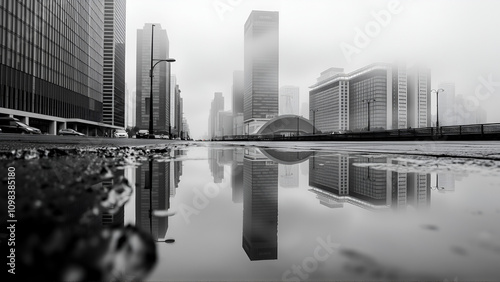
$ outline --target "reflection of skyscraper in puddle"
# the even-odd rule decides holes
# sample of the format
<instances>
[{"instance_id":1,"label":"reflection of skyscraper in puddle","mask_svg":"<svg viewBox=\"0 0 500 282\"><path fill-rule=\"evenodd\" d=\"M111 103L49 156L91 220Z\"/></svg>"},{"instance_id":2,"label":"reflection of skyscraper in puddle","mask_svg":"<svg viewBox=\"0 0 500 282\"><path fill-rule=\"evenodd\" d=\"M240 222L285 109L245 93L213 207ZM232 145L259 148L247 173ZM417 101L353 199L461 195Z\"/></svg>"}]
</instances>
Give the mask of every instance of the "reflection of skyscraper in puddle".
<instances>
[{"instance_id":1,"label":"reflection of skyscraper in puddle","mask_svg":"<svg viewBox=\"0 0 500 282\"><path fill-rule=\"evenodd\" d=\"M266 260L277 259L277 250L278 240L277 236L278 214L278 164L265 157L258 149L251 148L245 150L245 154L243 162L244 166L244 170L243 227L243 248L247 254L250 260Z\"/></svg>"},{"instance_id":2,"label":"reflection of skyscraper in puddle","mask_svg":"<svg viewBox=\"0 0 500 282\"><path fill-rule=\"evenodd\" d=\"M436 179L438 190L438 191L443 192L454 192L455 190L455 175L451 173L438 173L440 174L436 174Z\"/></svg>"},{"instance_id":3,"label":"reflection of skyscraper in puddle","mask_svg":"<svg viewBox=\"0 0 500 282\"><path fill-rule=\"evenodd\" d=\"M244 189L243 176L243 164L244 152L242 148L237 148L233 150L233 160L232 164L231 175L232 199L233 203L243 203L243 193Z\"/></svg>"},{"instance_id":4,"label":"reflection of skyscraper in puddle","mask_svg":"<svg viewBox=\"0 0 500 282\"><path fill-rule=\"evenodd\" d=\"M221 183L224 178L224 165L232 164L231 163L233 157L231 152L234 150L220 149L209 149L209 167L211 172L214 179L214 183Z\"/></svg>"},{"instance_id":5,"label":"reflection of skyscraper in puddle","mask_svg":"<svg viewBox=\"0 0 500 282\"><path fill-rule=\"evenodd\" d=\"M429 207L431 198L430 191L430 174L408 173L408 187L407 192L408 204L414 206L412 207L417 208Z\"/></svg>"},{"instance_id":6,"label":"reflection of skyscraper in puddle","mask_svg":"<svg viewBox=\"0 0 500 282\"><path fill-rule=\"evenodd\" d=\"M278 165L279 177L279 186L286 188L297 188L299 183L299 164L289 165L280 164Z\"/></svg>"},{"instance_id":7,"label":"reflection of skyscraper in puddle","mask_svg":"<svg viewBox=\"0 0 500 282\"><path fill-rule=\"evenodd\" d=\"M113 225L118 226L123 226L124 224L124 206L123 206L114 214L108 213L110 212L103 211L101 215L101 224L105 226L109 226ZM112 188L115 183L114 184L114 179L110 179L104 181L96 185L101 185L101 187L106 189L107 190L113 189ZM122 170L118 170L114 173L116 177L124 176L124 171Z\"/></svg>"},{"instance_id":8,"label":"reflection of skyscraper in puddle","mask_svg":"<svg viewBox=\"0 0 500 282\"><path fill-rule=\"evenodd\" d=\"M349 172L348 168L349 164L347 155L321 155L315 153L309 161L309 186L319 189L312 189L312 192L316 194L321 204L331 208L336 208L343 207L342 200L328 195L332 193L338 196L349 195L349 187L348 183L349 177Z\"/></svg>"},{"instance_id":9,"label":"reflection of skyscraper in puddle","mask_svg":"<svg viewBox=\"0 0 500 282\"><path fill-rule=\"evenodd\" d=\"M430 201L430 175L414 173L406 173L375 169L369 166L357 166L356 163L388 163L387 158L379 157L366 157L360 156L348 159L348 156L338 155L316 155L309 163L310 176L309 183L312 192L317 194L320 203L331 208L342 207L345 202L368 209L404 208L409 204L418 207L426 206Z\"/></svg>"},{"instance_id":10,"label":"reflection of skyscraper in puddle","mask_svg":"<svg viewBox=\"0 0 500 282\"><path fill-rule=\"evenodd\" d=\"M182 170L183 166L182 161L174 161L172 166L171 164L169 171L170 169L169 180L167 177L167 181L169 181L170 189L170 196L175 196L176 188L178 188L178 185L180 181L180 176L182 176ZM176 159L180 156L181 156L186 154L184 150L175 150L173 154Z\"/></svg>"},{"instance_id":11,"label":"reflection of skyscraper in puddle","mask_svg":"<svg viewBox=\"0 0 500 282\"><path fill-rule=\"evenodd\" d=\"M152 210L167 210L170 206L169 195L170 197L170 162L155 162L151 161L147 164L144 164L136 169L136 225L151 234L155 240L164 238L168 228L168 217L154 217L150 218Z\"/></svg>"}]
</instances>

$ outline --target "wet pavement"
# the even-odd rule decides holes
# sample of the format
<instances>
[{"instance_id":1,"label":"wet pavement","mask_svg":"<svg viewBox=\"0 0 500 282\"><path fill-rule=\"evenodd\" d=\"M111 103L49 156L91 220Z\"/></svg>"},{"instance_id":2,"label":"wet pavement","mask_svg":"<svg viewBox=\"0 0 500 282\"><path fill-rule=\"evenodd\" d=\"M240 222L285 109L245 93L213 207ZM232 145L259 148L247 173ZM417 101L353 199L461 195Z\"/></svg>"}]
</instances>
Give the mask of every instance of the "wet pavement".
<instances>
[{"instance_id":1,"label":"wet pavement","mask_svg":"<svg viewBox=\"0 0 500 282\"><path fill-rule=\"evenodd\" d=\"M300 143L292 146L281 143L238 144L220 143L157 143L138 146L107 145L3 150L0 156L0 174L3 188L7 183L8 167L14 167L16 175L17 269L27 279L36 271L40 277L75 281L144 278L148 281L338 281L354 280L498 281L500 252L500 190L500 161L496 160L492 143L482 143L482 157L470 158L413 154L395 146L384 148L374 146L371 153L368 143L340 147ZM6 195L1 196L2 206L7 207ZM8 220L2 212L2 225ZM447 147L439 145L434 152ZM9 234L2 234L2 242Z\"/></svg>"}]
</instances>

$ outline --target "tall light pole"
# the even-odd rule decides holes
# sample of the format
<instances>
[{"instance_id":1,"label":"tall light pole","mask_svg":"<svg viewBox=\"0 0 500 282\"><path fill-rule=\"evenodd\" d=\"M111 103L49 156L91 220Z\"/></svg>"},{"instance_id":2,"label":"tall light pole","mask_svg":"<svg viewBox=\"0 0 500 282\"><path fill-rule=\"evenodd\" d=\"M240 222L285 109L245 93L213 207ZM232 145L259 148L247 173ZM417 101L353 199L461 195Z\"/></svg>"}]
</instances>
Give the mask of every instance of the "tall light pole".
<instances>
[{"instance_id":1,"label":"tall light pole","mask_svg":"<svg viewBox=\"0 0 500 282\"><path fill-rule=\"evenodd\" d=\"M310 110L313 114L313 135L315 135L315 113L319 110L317 109L310 109Z\"/></svg>"},{"instance_id":2,"label":"tall light pole","mask_svg":"<svg viewBox=\"0 0 500 282\"><path fill-rule=\"evenodd\" d=\"M363 99L362 102L367 103L368 109L368 124L367 131L370 131L370 103L374 102L377 100L373 98L369 98L371 99Z\"/></svg>"},{"instance_id":3,"label":"tall light pole","mask_svg":"<svg viewBox=\"0 0 500 282\"><path fill-rule=\"evenodd\" d=\"M151 62L150 75L150 103L149 108L150 106L149 125L149 138L154 140L155 136L153 132L153 73L154 69L158 63L163 62L175 62L175 59L170 58L168 59L153 59L154 35L154 25L155 27L154 23L152 26L151 43ZM156 63L153 62L156 61Z\"/></svg>"},{"instance_id":4,"label":"tall light pole","mask_svg":"<svg viewBox=\"0 0 500 282\"><path fill-rule=\"evenodd\" d=\"M438 99L439 92L443 92L445 90L441 88L437 89L439 90L433 89L432 88L431 93L435 93L436 94L437 108L437 113L436 130L436 135L439 135L439 97Z\"/></svg>"}]
</instances>

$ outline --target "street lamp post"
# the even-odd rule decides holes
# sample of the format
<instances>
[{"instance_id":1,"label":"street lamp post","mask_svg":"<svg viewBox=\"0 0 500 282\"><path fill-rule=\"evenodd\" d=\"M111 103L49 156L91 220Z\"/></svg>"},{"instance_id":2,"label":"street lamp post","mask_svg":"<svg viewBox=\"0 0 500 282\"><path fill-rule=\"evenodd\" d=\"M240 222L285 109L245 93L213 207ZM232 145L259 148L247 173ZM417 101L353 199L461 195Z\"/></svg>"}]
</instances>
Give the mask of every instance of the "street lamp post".
<instances>
[{"instance_id":1,"label":"street lamp post","mask_svg":"<svg viewBox=\"0 0 500 282\"><path fill-rule=\"evenodd\" d=\"M439 97L438 99L439 92L443 92L445 90L441 88L437 90L432 88L431 93L436 93L437 108L437 112L436 129L436 135L439 135Z\"/></svg>"},{"instance_id":2,"label":"street lamp post","mask_svg":"<svg viewBox=\"0 0 500 282\"><path fill-rule=\"evenodd\" d=\"M377 100L373 98L369 98L371 99L364 99L361 101L367 103L368 107L368 124L367 131L370 131L370 104L371 102L375 102Z\"/></svg>"},{"instance_id":3,"label":"street lamp post","mask_svg":"<svg viewBox=\"0 0 500 282\"><path fill-rule=\"evenodd\" d=\"M313 114L313 135L315 135L315 113L319 110L317 109L312 109L310 110Z\"/></svg>"},{"instance_id":4,"label":"street lamp post","mask_svg":"<svg viewBox=\"0 0 500 282\"><path fill-rule=\"evenodd\" d=\"M149 138L154 140L155 136L153 132L153 73L154 69L158 63L163 62L175 62L175 59L171 58L167 59L153 59L154 35L154 25L155 27L154 23L152 26L151 43L151 59L150 78L150 102L149 109L150 107L149 124ZM156 63L153 62L156 61Z\"/></svg>"}]
</instances>

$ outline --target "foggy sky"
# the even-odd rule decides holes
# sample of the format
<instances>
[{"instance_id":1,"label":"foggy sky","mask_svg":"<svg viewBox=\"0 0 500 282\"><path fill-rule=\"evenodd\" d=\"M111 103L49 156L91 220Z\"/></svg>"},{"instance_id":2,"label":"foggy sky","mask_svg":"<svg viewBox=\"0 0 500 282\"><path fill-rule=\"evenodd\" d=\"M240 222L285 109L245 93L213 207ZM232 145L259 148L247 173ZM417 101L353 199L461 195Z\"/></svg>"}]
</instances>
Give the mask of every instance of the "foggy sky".
<instances>
[{"instance_id":1,"label":"foggy sky","mask_svg":"<svg viewBox=\"0 0 500 282\"><path fill-rule=\"evenodd\" d=\"M447 81L455 82L457 95L469 96L471 101L481 102L488 113L488 122L500 122L500 58L498 54L500 49L500 1L442 1L432 0L422 1L384 0L346 1L322 0L127 0L126 82L131 95L135 91L136 33L147 23L160 23L162 28L167 30L170 43L170 56L178 61L172 64L172 73L176 75L184 102L184 112L189 124L192 138L200 138L207 133L209 106L215 92L222 92L225 99L225 110L231 110L232 71L243 70L243 46L244 24L252 10L280 11L280 77L279 86L291 85L300 86L300 104L308 101L309 86L313 85L321 72L330 67L341 67L348 73L372 63L403 61L409 64L424 64L432 70L432 88L437 88L439 83ZM484 81L494 81L485 86Z\"/></svg>"}]
</instances>

